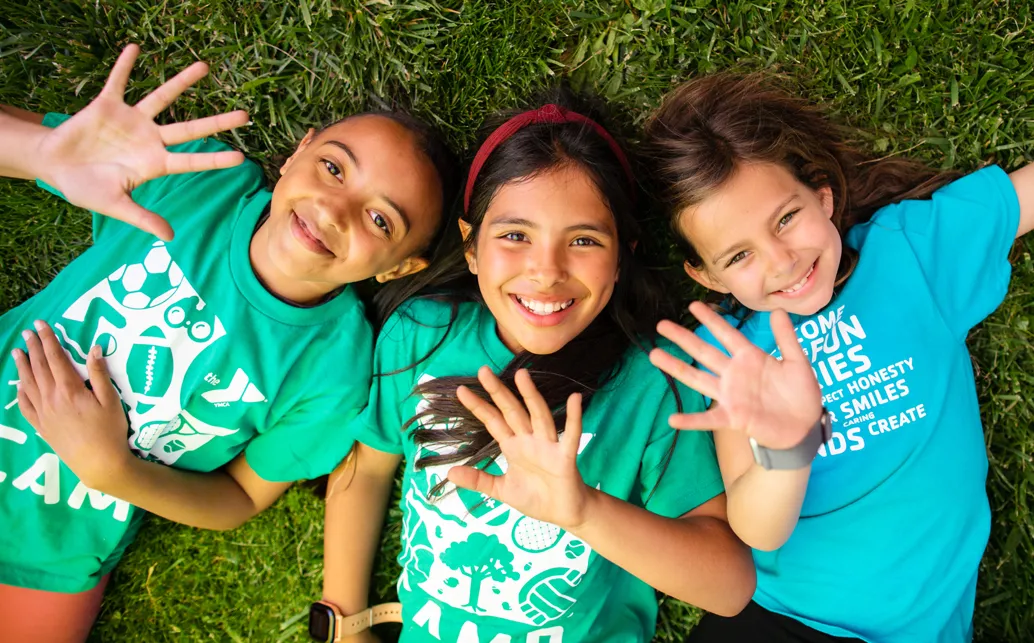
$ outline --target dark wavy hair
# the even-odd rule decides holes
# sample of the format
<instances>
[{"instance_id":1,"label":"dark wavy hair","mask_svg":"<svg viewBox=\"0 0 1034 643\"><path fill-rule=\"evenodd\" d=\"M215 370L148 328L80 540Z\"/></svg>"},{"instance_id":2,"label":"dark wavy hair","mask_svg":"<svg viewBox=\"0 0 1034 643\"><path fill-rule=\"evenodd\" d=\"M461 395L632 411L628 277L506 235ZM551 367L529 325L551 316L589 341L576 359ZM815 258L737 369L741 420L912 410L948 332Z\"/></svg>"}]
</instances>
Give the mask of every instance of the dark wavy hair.
<instances>
[{"instance_id":1,"label":"dark wavy hair","mask_svg":"<svg viewBox=\"0 0 1034 643\"><path fill-rule=\"evenodd\" d=\"M787 80L766 73L742 74L723 72L688 81L668 94L646 125L646 139L642 148L650 166L656 192L670 216L671 225L684 250L687 261L698 270L705 264L690 240L683 237L679 224L684 213L713 194L745 163L770 163L784 166L803 184L815 190L827 186L832 190L834 208L832 221L843 239L852 226L869 220L879 208L902 200L928 198L935 190L958 177L958 172L936 170L916 161L904 158L876 158L854 147L852 139L859 133L834 122L822 110L790 90ZM842 286L857 265L858 253L845 243L836 283ZM743 313L741 304L724 295L719 296L728 312Z\"/></svg>"},{"instance_id":2,"label":"dark wavy hair","mask_svg":"<svg viewBox=\"0 0 1034 643\"><path fill-rule=\"evenodd\" d=\"M408 370L428 358L442 344L456 318L460 302L483 302L475 276L470 273L463 252L475 248L482 221L495 196L503 186L568 167L577 167L587 174L614 216L618 233L619 277L610 300L598 317L580 334L555 353L544 355L518 353L499 376L516 395L515 373L525 367L553 412L560 432L566 417L565 400L574 392L581 393L586 409L597 391L617 375L625 352L633 345L645 350L643 338L653 337L657 321L673 314L659 281L643 267L633 254L641 230L636 216L637 184L631 181L607 142L595 130L580 123L534 124L520 130L492 151L474 183L469 211L464 217L472 231L463 243L453 222L453 239L439 248L430 268L392 290L382 290L376 302L379 318L384 321L410 295L452 303L452 315L439 344ZM495 459L501 450L481 422L458 401L455 391L462 384L483 397L489 397L475 376L454 376L435 379L420 385L414 390L430 403L426 410L405 422L404 430L412 428L415 442L456 447L451 453L421 456L416 467L455 463L474 464ZM600 121L598 110L567 92L555 90L537 104L553 103ZM490 119L481 135L482 142L498 125L519 112L508 112Z\"/></svg>"}]
</instances>

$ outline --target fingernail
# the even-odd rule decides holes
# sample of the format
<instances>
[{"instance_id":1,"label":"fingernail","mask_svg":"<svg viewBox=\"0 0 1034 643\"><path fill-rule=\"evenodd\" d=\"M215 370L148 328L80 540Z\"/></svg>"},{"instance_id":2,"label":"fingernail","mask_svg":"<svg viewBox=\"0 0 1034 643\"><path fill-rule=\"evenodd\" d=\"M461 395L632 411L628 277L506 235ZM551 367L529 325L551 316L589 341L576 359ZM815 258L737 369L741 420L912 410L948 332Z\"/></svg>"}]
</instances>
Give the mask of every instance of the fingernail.
<instances>
[{"instance_id":1,"label":"fingernail","mask_svg":"<svg viewBox=\"0 0 1034 643\"><path fill-rule=\"evenodd\" d=\"M36 320L34 323L34 327L38 330L43 330L46 326L46 324L41 320Z\"/></svg>"},{"instance_id":2,"label":"fingernail","mask_svg":"<svg viewBox=\"0 0 1034 643\"><path fill-rule=\"evenodd\" d=\"M19 356L20 351L16 350L12 350L11 353L12 358L16 360L19 359L20 354Z\"/></svg>"},{"instance_id":3,"label":"fingernail","mask_svg":"<svg viewBox=\"0 0 1034 643\"><path fill-rule=\"evenodd\" d=\"M25 341L29 341L32 338L33 334L31 331L25 330L23 331L22 332L22 336Z\"/></svg>"},{"instance_id":4,"label":"fingernail","mask_svg":"<svg viewBox=\"0 0 1034 643\"><path fill-rule=\"evenodd\" d=\"M90 354L94 359L98 359L102 357L102 353L100 345L95 345L90 349Z\"/></svg>"}]
</instances>

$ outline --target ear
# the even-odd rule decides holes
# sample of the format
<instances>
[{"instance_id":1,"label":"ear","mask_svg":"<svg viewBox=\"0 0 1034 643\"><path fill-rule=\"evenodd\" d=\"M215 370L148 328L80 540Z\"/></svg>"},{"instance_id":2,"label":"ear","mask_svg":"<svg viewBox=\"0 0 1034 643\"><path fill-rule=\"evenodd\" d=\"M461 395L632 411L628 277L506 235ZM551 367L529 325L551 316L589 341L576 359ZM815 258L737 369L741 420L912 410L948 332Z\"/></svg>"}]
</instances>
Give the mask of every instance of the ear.
<instances>
[{"instance_id":1,"label":"ear","mask_svg":"<svg viewBox=\"0 0 1034 643\"><path fill-rule=\"evenodd\" d=\"M420 257L410 257L403 260L401 263L385 272L377 274L375 278L378 283L384 283L420 272L428 267L429 263L427 259Z\"/></svg>"},{"instance_id":2,"label":"ear","mask_svg":"<svg viewBox=\"0 0 1034 643\"><path fill-rule=\"evenodd\" d=\"M704 287L710 290L727 294L731 292L721 282L715 279L708 273L706 269L698 269L692 266L688 261L684 261L684 270L689 277Z\"/></svg>"},{"instance_id":3,"label":"ear","mask_svg":"<svg viewBox=\"0 0 1034 643\"><path fill-rule=\"evenodd\" d=\"M472 226L469 222L462 218L458 218L458 224L461 234L462 240L466 243L472 232ZM475 275L477 274L477 268L476 255L475 251L472 249L464 252L464 256L468 264L468 268L471 273Z\"/></svg>"},{"instance_id":4,"label":"ear","mask_svg":"<svg viewBox=\"0 0 1034 643\"><path fill-rule=\"evenodd\" d=\"M818 195L822 209L827 218L831 218L833 214L834 210L833 195L830 185L826 185L816 190L816 194Z\"/></svg>"},{"instance_id":5,"label":"ear","mask_svg":"<svg viewBox=\"0 0 1034 643\"><path fill-rule=\"evenodd\" d=\"M294 160L312 141L315 135L315 130L310 128L290 157L284 162L279 171L281 176L285 174Z\"/></svg>"}]
</instances>

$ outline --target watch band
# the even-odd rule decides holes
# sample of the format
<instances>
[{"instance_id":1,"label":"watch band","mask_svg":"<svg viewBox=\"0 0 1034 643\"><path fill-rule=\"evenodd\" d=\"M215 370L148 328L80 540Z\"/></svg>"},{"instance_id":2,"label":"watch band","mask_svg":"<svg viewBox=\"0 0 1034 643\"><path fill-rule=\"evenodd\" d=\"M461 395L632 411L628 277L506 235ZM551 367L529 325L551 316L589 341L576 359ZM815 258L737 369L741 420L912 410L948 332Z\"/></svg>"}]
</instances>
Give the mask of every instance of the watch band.
<instances>
[{"instance_id":1,"label":"watch band","mask_svg":"<svg viewBox=\"0 0 1034 643\"><path fill-rule=\"evenodd\" d=\"M350 616L341 616L336 629L335 638L357 634L375 625L388 622L401 623L402 608L401 603L396 602L377 605Z\"/></svg>"},{"instance_id":2,"label":"watch band","mask_svg":"<svg viewBox=\"0 0 1034 643\"><path fill-rule=\"evenodd\" d=\"M758 444L753 437L748 438L756 462L767 470L795 470L803 468L813 461L820 447L831 438L832 416L830 412L823 407L822 415L816 423L801 442L795 446L787 449L771 449Z\"/></svg>"}]
</instances>

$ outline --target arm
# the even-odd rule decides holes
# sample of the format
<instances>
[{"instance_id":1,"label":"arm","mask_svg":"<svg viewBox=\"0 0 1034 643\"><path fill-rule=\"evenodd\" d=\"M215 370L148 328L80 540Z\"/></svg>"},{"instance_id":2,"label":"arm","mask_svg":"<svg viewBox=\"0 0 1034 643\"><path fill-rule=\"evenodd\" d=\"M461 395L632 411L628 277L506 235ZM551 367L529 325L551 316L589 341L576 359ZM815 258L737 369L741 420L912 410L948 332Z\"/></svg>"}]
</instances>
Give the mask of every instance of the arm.
<instances>
[{"instance_id":1,"label":"arm","mask_svg":"<svg viewBox=\"0 0 1034 643\"><path fill-rule=\"evenodd\" d=\"M37 120L28 118L32 113L5 106L0 106L0 138L5 142L0 148L0 176L12 178L31 180L38 176L39 170L36 164L40 159L38 151L41 142L48 131L42 124L42 116Z\"/></svg>"},{"instance_id":2,"label":"arm","mask_svg":"<svg viewBox=\"0 0 1034 643\"><path fill-rule=\"evenodd\" d=\"M271 505L291 484L265 481L250 468L243 453L220 471L204 473L176 469L135 457L126 446L127 421L117 392L112 384L98 346L91 350L86 363L92 389L87 387L71 364L50 327L39 321L36 334L25 333L28 355L17 349L14 355L19 375L17 401L22 414L61 459L88 487L116 497L173 521L208 529L233 529Z\"/></svg>"},{"instance_id":3,"label":"arm","mask_svg":"<svg viewBox=\"0 0 1034 643\"><path fill-rule=\"evenodd\" d=\"M1017 193L1020 207L1020 221L1016 236L1018 239L1034 229L1034 162L1010 174L1010 178Z\"/></svg>"},{"instance_id":4,"label":"arm","mask_svg":"<svg viewBox=\"0 0 1034 643\"><path fill-rule=\"evenodd\" d=\"M324 543L324 566L323 599L337 606L343 615L355 614L368 607L369 587L374 557L377 550L384 517L401 456L378 451L357 442L352 455L333 472L328 481Z\"/></svg>"},{"instance_id":5,"label":"arm","mask_svg":"<svg viewBox=\"0 0 1034 643\"><path fill-rule=\"evenodd\" d=\"M602 556L664 593L719 615L734 616L746 606L754 593L756 577L750 550L735 536L726 520L726 499L721 494L677 519L665 518L597 490L589 489L584 522L569 529Z\"/></svg>"}]
</instances>

